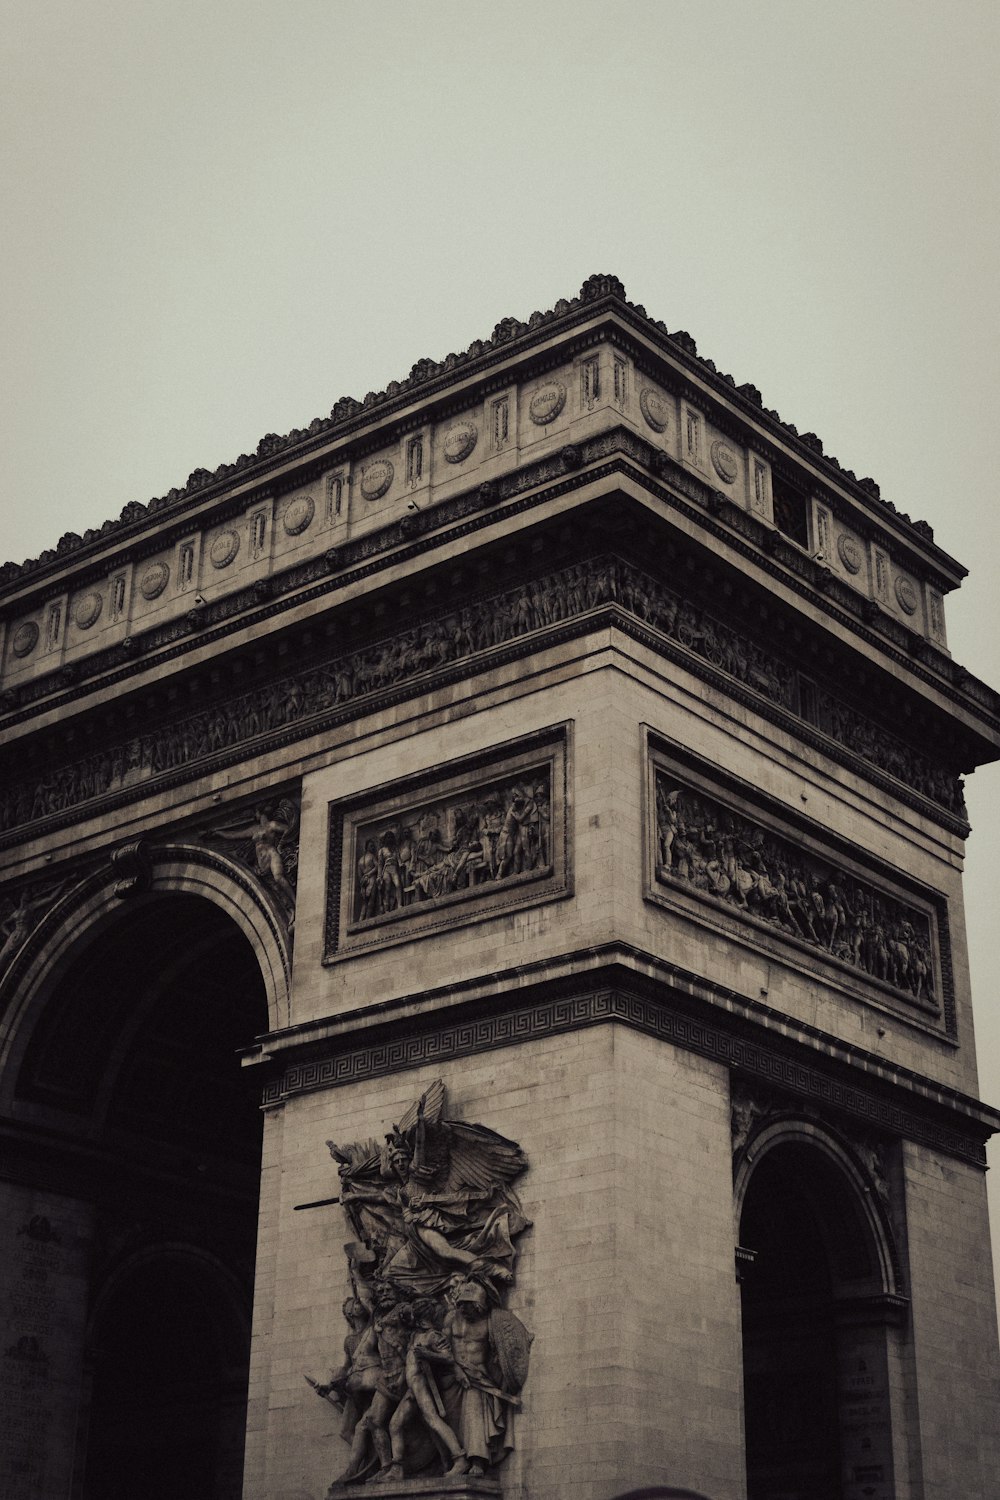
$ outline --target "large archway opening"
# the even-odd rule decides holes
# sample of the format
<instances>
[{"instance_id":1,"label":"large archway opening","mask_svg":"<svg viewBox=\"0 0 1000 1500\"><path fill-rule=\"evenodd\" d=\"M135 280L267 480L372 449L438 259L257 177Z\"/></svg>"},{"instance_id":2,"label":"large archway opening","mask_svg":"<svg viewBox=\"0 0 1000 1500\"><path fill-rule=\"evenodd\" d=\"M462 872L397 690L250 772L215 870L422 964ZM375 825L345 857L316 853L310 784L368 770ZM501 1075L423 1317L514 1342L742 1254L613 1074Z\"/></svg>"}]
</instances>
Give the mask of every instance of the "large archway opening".
<instances>
[{"instance_id":1,"label":"large archway opening","mask_svg":"<svg viewBox=\"0 0 1000 1500\"><path fill-rule=\"evenodd\" d=\"M893 1491L886 1346L884 1261L861 1195L833 1155L805 1139L789 1139L764 1150L750 1172L742 1205L739 1236L747 1267L742 1278L745 1438L748 1500L842 1500L863 1490L879 1500Z\"/></svg>"},{"instance_id":2,"label":"large archway opening","mask_svg":"<svg viewBox=\"0 0 1000 1500\"><path fill-rule=\"evenodd\" d=\"M86 1143L83 1181L93 1209L94 1231L74 1500L110 1500L141 1493L149 1500L188 1495L205 1500L238 1500L241 1486L262 1128L258 1099L242 1075L236 1051L269 1027L265 987L254 948L231 917L200 895L156 892L118 905L66 959L47 996L18 1073L17 1104L65 1134L69 1152Z\"/></svg>"}]
</instances>

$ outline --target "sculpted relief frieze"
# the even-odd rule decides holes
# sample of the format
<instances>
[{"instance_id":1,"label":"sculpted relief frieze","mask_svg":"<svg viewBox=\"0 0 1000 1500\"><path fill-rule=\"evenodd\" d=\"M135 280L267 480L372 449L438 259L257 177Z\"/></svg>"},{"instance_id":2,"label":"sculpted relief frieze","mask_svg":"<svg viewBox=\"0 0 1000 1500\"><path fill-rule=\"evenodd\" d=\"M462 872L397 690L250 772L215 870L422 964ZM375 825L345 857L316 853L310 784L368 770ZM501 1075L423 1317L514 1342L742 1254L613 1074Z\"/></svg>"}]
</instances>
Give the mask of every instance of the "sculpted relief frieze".
<instances>
[{"instance_id":1,"label":"sculpted relief frieze","mask_svg":"<svg viewBox=\"0 0 1000 1500\"><path fill-rule=\"evenodd\" d=\"M768 643L724 622L719 615L618 558L602 557L556 569L545 575L461 605L379 641L316 665L290 670L287 675L54 766L37 778L11 778L0 792L0 833L81 806L96 798L125 791L151 779L190 768L191 775L212 756L231 759L265 735L308 732L326 716L362 712L370 697L468 662L470 671L478 654L530 638L536 632L582 619L595 609L612 606L648 626L691 660L756 694L764 712L770 704L799 717L846 750L959 818L965 815L960 780L857 709L824 690L816 690L805 705L796 668Z\"/></svg>"},{"instance_id":2,"label":"sculpted relief frieze","mask_svg":"<svg viewBox=\"0 0 1000 1500\"><path fill-rule=\"evenodd\" d=\"M779 831L677 775L672 769L653 765L654 828L652 865L656 890L696 897L744 919L745 933L752 941L755 929L768 931L856 973L932 1019L942 1013L942 981L936 916L931 907L906 900L796 838L793 830Z\"/></svg>"},{"instance_id":3,"label":"sculpted relief frieze","mask_svg":"<svg viewBox=\"0 0 1000 1500\"><path fill-rule=\"evenodd\" d=\"M470 793L436 801L397 816L384 829L378 820L358 828L356 839L363 851L356 863L354 924L410 911L427 901L501 885L516 878L551 874L550 845L550 797L548 767L542 767L536 779L493 782Z\"/></svg>"},{"instance_id":4,"label":"sculpted relief frieze","mask_svg":"<svg viewBox=\"0 0 1000 1500\"><path fill-rule=\"evenodd\" d=\"M409 1475L483 1476L514 1447L514 1415L521 1407L532 1336L507 1304L515 1284L519 1236L530 1226L512 1186L529 1164L520 1146L483 1125L445 1118L446 1090L438 1080L409 1108L380 1145L373 1138L346 1144L326 1143L339 1169L341 1205L351 1238L344 1247L352 1292L342 1307L348 1327L342 1363L323 1380L305 1377L316 1392L343 1412L340 1435L349 1448L348 1465L327 1492L331 1497L348 1485L405 1479Z\"/></svg>"},{"instance_id":5,"label":"sculpted relief frieze","mask_svg":"<svg viewBox=\"0 0 1000 1500\"><path fill-rule=\"evenodd\" d=\"M490 910L562 895L568 891L565 824L566 778L565 731L525 745L508 747L502 759L485 768L479 759L472 768L435 771L432 788L411 784L351 807L331 807L329 888L326 957L396 937L410 937Z\"/></svg>"}]
</instances>

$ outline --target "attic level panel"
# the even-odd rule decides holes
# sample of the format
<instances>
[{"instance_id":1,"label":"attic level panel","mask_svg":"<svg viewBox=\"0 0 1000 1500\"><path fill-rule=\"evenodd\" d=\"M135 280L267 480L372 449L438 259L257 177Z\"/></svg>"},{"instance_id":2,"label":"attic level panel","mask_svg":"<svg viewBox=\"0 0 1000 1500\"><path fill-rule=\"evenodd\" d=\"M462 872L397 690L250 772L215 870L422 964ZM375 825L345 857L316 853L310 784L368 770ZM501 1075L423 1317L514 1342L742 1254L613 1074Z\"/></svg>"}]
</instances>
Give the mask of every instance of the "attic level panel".
<instances>
[{"instance_id":1,"label":"attic level panel","mask_svg":"<svg viewBox=\"0 0 1000 1500\"><path fill-rule=\"evenodd\" d=\"M733 600L753 603L753 613L784 633L783 649L802 658L797 664L808 673L825 661L825 670L882 683L894 697L905 696L907 719L926 713L951 724L964 743L963 770L995 758L1000 750L1000 718L996 696L934 652L901 623L838 584L802 546L766 527L717 494L708 494L673 462L657 465L657 484L621 482L638 503L629 516L641 557L671 571L679 566L675 548L682 547L683 565L702 590L718 595L720 609L733 610ZM624 518L612 531L621 542L628 531Z\"/></svg>"},{"instance_id":2,"label":"attic level panel","mask_svg":"<svg viewBox=\"0 0 1000 1500\"><path fill-rule=\"evenodd\" d=\"M187 613L201 596L210 602L243 588L267 590L275 575L361 533L381 530L469 486L492 482L532 458L620 422L653 443L653 458L664 452L726 497L799 544L821 551L831 572L941 647L944 642L942 591L957 584L963 571L894 513L840 487L789 434L715 373L711 363L688 357L686 336L667 339L613 294L587 316L576 315L529 339L524 325L496 330L488 368L469 375L454 366L401 402L399 382L390 402L354 403L344 436L291 444L276 438L264 440L256 472L205 490L206 474L171 506L144 514L141 505L130 524L88 543L82 554L51 558L40 576L21 573L9 594L3 680L8 689Z\"/></svg>"},{"instance_id":3,"label":"attic level panel","mask_svg":"<svg viewBox=\"0 0 1000 1500\"><path fill-rule=\"evenodd\" d=\"M750 589L706 549L659 525L650 539L641 508L616 494L457 558L401 580L237 652L208 654L198 666L148 688L117 696L97 711L30 737L24 748L7 747L0 799L0 839L8 845L167 788L212 777L230 766L244 769L274 751L288 771L297 743L405 701L610 625L623 629L804 740L882 786L884 790L961 833L961 795L954 776L954 751L935 726L920 726L926 748L904 741L867 703L846 694L822 657L808 693L797 662L808 643L796 638L796 617L781 631L779 610L763 591Z\"/></svg>"},{"instance_id":4,"label":"attic level panel","mask_svg":"<svg viewBox=\"0 0 1000 1500\"><path fill-rule=\"evenodd\" d=\"M175 663L204 661L271 631L285 629L291 617L320 614L345 597L362 598L402 571L414 575L434 565L440 556L462 556L505 533L516 542L518 535L574 508L590 508L601 495L631 496L662 522L686 532L689 538L862 656L879 660L894 680L905 680L913 691L982 736L982 723L968 723L967 703L940 683L940 661L930 661L930 670L915 666L911 635L887 617L865 624L857 597L832 586L829 579L793 540L780 537L665 455L660 460L617 423L578 445L560 448L508 479L506 496L499 485L485 483L486 497L459 495L452 506L406 516L387 530L329 550L278 580L258 578L229 596L203 602L197 591L185 616L86 660L66 659L63 666L7 695L7 733L14 737L30 731L29 717L62 717L86 703L88 676L94 675L93 696L125 682L155 684ZM964 759L989 758L994 751L982 747ZM290 502L279 509L286 518L294 513ZM154 658L148 667L142 658L151 647ZM618 523L611 519L608 536L615 537Z\"/></svg>"},{"instance_id":5,"label":"attic level panel","mask_svg":"<svg viewBox=\"0 0 1000 1500\"><path fill-rule=\"evenodd\" d=\"M107 689L115 687L115 708L121 710L125 694L183 695L179 680L196 671L208 690L286 668L306 655L323 655L398 628L505 581L537 573L558 557L627 550L638 563L672 585L677 598L690 596L707 615L703 644L711 657L711 621L745 633L821 688L855 684L857 693L876 697L918 732L942 739L941 709L954 716L954 705L935 703L918 674L880 641L858 642L855 621L838 622L817 595L781 565L765 571L769 560L726 525L698 511L665 510L647 490L607 477L594 486L583 471L559 497L557 506L515 516L505 511L495 515L495 525L459 537L457 549L429 536L429 546L389 560L388 568L348 568L336 588L321 585L270 605L253 601L228 635L217 615L206 617L205 628L182 632L174 645L145 664L140 657L133 668L72 692L72 673L49 711L9 721L9 738L19 738L97 706ZM694 626L668 612L659 621L668 636L695 636ZM629 603L641 613L642 594L632 592ZM786 707L799 707L799 694L785 698Z\"/></svg>"}]
</instances>

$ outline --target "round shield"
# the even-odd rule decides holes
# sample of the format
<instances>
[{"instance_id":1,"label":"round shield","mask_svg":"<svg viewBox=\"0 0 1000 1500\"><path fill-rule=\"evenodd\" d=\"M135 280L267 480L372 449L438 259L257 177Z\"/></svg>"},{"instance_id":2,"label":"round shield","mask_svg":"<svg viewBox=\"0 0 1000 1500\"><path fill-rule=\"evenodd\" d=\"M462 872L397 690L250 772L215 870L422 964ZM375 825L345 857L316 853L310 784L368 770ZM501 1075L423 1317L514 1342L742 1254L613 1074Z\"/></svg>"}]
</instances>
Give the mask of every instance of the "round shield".
<instances>
[{"instance_id":1,"label":"round shield","mask_svg":"<svg viewBox=\"0 0 1000 1500\"><path fill-rule=\"evenodd\" d=\"M490 1336L503 1377L503 1388L514 1395L520 1391L527 1377L530 1348L532 1336L514 1313L504 1308L495 1308L490 1312L489 1319Z\"/></svg>"}]
</instances>

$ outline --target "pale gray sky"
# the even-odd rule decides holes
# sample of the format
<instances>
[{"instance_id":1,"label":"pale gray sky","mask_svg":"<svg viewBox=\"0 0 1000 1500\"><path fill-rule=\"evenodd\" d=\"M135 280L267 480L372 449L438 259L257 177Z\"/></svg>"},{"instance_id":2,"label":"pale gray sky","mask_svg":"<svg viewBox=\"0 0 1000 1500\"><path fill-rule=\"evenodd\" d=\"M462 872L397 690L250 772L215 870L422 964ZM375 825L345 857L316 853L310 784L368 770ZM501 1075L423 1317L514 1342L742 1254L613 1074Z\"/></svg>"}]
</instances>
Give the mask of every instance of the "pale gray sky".
<instances>
[{"instance_id":1,"label":"pale gray sky","mask_svg":"<svg viewBox=\"0 0 1000 1500\"><path fill-rule=\"evenodd\" d=\"M654 316L688 330L719 367L759 386L766 401L912 515L932 522L939 543L971 568L971 578L947 606L951 650L971 670L1000 686L1000 508L995 499L1000 225L997 99L1000 11L994 0L721 0L363 3L310 0L3 0L2 132L0 554L19 560L118 512L255 447L262 434L306 425L343 393L357 396L490 332L501 316L549 307L595 271L613 271ZM971 782L967 896L983 1093L1000 1104L1000 1012L991 959L1000 868L1000 770L988 767Z\"/></svg>"}]
</instances>

